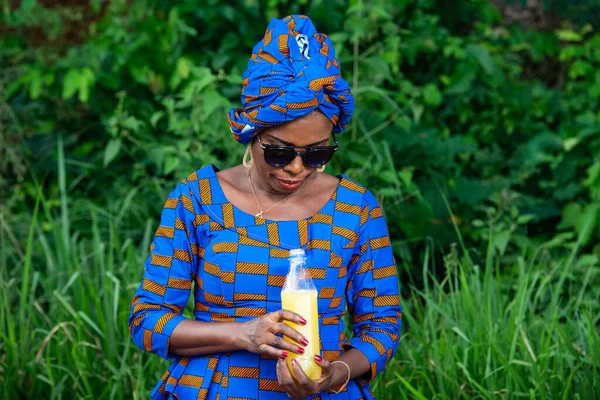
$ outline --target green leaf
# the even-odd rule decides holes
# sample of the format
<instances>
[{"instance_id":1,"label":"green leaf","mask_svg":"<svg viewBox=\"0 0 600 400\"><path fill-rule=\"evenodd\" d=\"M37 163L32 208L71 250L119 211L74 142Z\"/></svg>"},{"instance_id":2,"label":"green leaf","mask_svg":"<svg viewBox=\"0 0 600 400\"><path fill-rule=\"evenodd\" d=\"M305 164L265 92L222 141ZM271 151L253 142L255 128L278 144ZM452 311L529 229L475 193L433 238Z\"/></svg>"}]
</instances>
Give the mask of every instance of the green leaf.
<instances>
[{"instance_id":1,"label":"green leaf","mask_svg":"<svg viewBox=\"0 0 600 400\"><path fill-rule=\"evenodd\" d=\"M392 77L388 63L381 57L377 56L373 56L368 58L363 61L369 68L369 75L372 77L373 81L378 81L382 78L386 80L391 80Z\"/></svg>"},{"instance_id":2,"label":"green leaf","mask_svg":"<svg viewBox=\"0 0 600 400\"><path fill-rule=\"evenodd\" d=\"M569 138L564 140L563 143L563 147L566 152L568 152L580 142L580 138L575 137L573 138Z\"/></svg>"},{"instance_id":3,"label":"green leaf","mask_svg":"<svg viewBox=\"0 0 600 400\"><path fill-rule=\"evenodd\" d=\"M596 161L593 165L589 167L587 171L588 175L586 179L583 182L583 186L589 188L593 198L600 199L600 161Z\"/></svg>"},{"instance_id":4,"label":"green leaf","mask_svg":"<svg viewBox=\"0 0 600 400\"><path fill-rule=\"evenodd\" d=\"M179 76L184 80L188 79L190 75L191 69L193 65L190 60L185 57L181 57L177 62L176 66L176 70Z\"/></svg>"},{"instance_id":5,"label":"green leaf","mask_svg":"<svg viewBox=\"0 0 600 400\"><path fill-rule=\"evenodd\" d=\"M578 33L574 31L566 29L556 30L556 34L559 39L563 41L572 42L578 42L584 39L583 38L579 33Z\"/></svg>"},{"instance_id":6,"label":"green leaf","mask_svg":"<svg viewBox=\"0 0 600 400\"><path fill-rule=\"evenodd\" d=\"M167 175L174 171L179 165L180 163L180 158L175 156L167 156L165 160L164 170L164 174Z\"/></svg>"},{"instance_id":7,"label":"green leaf","mask_svg":"<svg viewBox=\"0 0 600 400\"><path fill-rule=\"evenodd\" d=\"M82 311L78 311L77 313L78 317L91 327L101 338L104 338L104 334L102 331L98 326L87 314Z\"/></svg>"},{"instance_id":8,"label":"green leaf","mask_svg":"<svg viewBox=\"0 0 600 400\"><path fill-rule=\"evenodd\" d=\"M4 100L7 100L13 97L23 86L23 80L19 79L6 84L8 85L4 88Z\"/></svg>"},{"instance_id":9,"label":"green leaf","mask_svg":"<svg viewBox=\"0 0 600 400\"><path fill-rule=\"evenodd\" d=\"M476 69L471 67L465 63L462 66L456 69L452 76L450 85L445 91L445 95L458 95L463 94L469 91L472 87L475 80L477 76Z\"/></svg>"},{"instance_id":10,"label":"green leaf","mask_svg":"<svg viewBox=\"0 0 600 400\"><path fill-rule=\"evenodd\" d=\"M468 343L471 344L473 344L472 343L466 335L459 327L455 326L456 327L452 327L452 330L459 336Z\"/></svg>"},{"instance_id":11,"label":"green leaf","mask_svg":"<svg viewBox=\"0 0 600 400\"><path fill-rule=\"evenodd\" d=\"M575 229L578 235L578 238L581 242L582 246L584 246L589 242L591 238L597 223L598 217L598 212L600 209L600 205L596 204L588 204L584 209L583 213L579 217L575 225Z\"/></svg>"},{"instance_id":12,"label":"green leaf","mask_svg":"<svg viewBox=\"0 0 600 400\"><path fill-rule=\"evenodd\" d=\"M500 255L503 255L505 252L511 236L511 231L507 230L496 234L493 238L492 242L493 246L497 249Z\"/></svg>"},{"instance_id":13,"label":"green leaf","mask_svg":"<svg viewBox=\"0 0 600 400\"><path fill-rule=\"evenodd\" d=\"M193 81L193 86L194 90L200 92L206 87L212 83L216 80L215 76L212 74L211 70L205 67L196 67L192 69Z\"/></svg>"},{"instance_id":14,"label":"green leaf","mask_svg":"<svg viewBox=\"0 0 600 400\"><path fill-rule=\"evenodd\" d=\"M420 120L425 109L425 108L422 104L418 104L412 103L411 106L411 110L413 114L413 119L415 123L415 124L419 124Z\"/></svg>"},{"instance_id":15,"label":"green leaf","mask_svg":"<svg viewBox=\"0 0 600 400\"><path fill-rule=\"evenodd\" d=\"M28 13L32 11L35 6L36 6L37 2L36 0L22 0L21 3L21 9L24 13Z\"/></svg>"},{"instance_id":16,"label":"green leaf","mask_svg":"<svg viewBox=\"0 0 600 400\"><path fill-rule=\"evenodd\" d=\"M472 56L478 61L480 65L487 74L494 74L496 70L496 66L495 62L489 52L486 48L480 45L469 45L467 48L467 52Z\"/></svg>"},{"instance_id":17,"label":"green leaf","mask_svg":"<svg viewBox=\"0 0 600 400\"><path fill-rule=\"evenodd\" d=\"M156 128L157 125L160 120L164 115L164 112L162 111L157 111L152 114L150 121L153 128Z\"/></svg>"},{"instance_id":18,"label":"green leaf","mask_svg":"<svg viewBox=\"0 0 600 400\"><path fill-rule=\"evenodd\" d=\"M94 77L93 71L88 68L84 68L84 69L80 71L78 78L78 85L77 85L79 93L78 94L78 99L85 104L88 100L90 87L94 85L95 79L95 75Z\"/></svg>"},{"instance_id":19,"label":"green leaf","mask_svg":"<svg viewBox=\"0 0 600 400\"><path fill-rule=\"evenodd\" d=\"M217 91L211 90L206 92L203 96L203 115L204 119L208 119L219 107L228 108L229 104L228 100L221 95Z\"/></svg>"},{"instance_id":20,"label":"green leaf","mask_svg":"<svg viewBox=\"0 0 600 400\"><path fill-rule=\"evenodd\" d=\"M419 400L426 400L427 398L418 390L414 387L397 372L396 371L396 376L400 381L412 395L415 398Z\"/></svg>"},{"instance_id":21,"label":"green leaf","mask_svg":"<svg viewBox=\"0 0 600 400\"><path fill-rule=\"evenodd\" d=\"M517 220L517 224L523 225L528 223L536 219L536 216L532 214L526 214L518 216Z\"/></svg>"},{"instance_id":22,"label":"green leaf","mask_svg":"<svg viewBox=\"0 0 600 400\"><path fill-rule=\"evenodd\" d=\"M593 72L594 68L591 64L585 61L581 60L576 60L572 65L569 71L569 76L571 79L575 79L579 77L585 77L589 73Z\"/></svg>"},{"instance_id":23,"label":"green leaf","mask_svg":"<svg viewBox=\"0 0 600 400\"><path fill-rule=\"evenodd\" d=\"M29 90L29 94L32 99L36 99L40 97L42 89L42 78L40 72L37 70L33 70L31 74L30 73Z\"/></svg>"},{"instance_id":24,"label":"green leaf","mask_svg":"<svg viewBox=\"0 0 600 400\"><path fill-rule=\"evenodd\" d=\"M442 101L442 95L438 88L433 84L427 84L423 89L423 94L424 100L427 105L436 107L440 105Z\"/></svg>"},{"instance_id":25,"label":"green leaf","mask_svg":"<svg viewBox=\"0 0 600 400\"><path fill-rule=\"evenodd\" d=\"M121 140L120 138L111 139L105 149L104 156L104 167L108 166L111 161L117 156L120 150L121 144Z\"/></svg>"},{"instance_id":26,"label":"green leaf","mask_svg":"<svg viewBox=\"0 0 600 400\"><path fill-rule=\"evenodd\" d=\"M62 97L64 99L70 99L76 92L78 88L79 84L79 74L78 70L74 69L69 69L66 74L63 80L63 84Z\"/></svg>"},{"instance_id":27,"label":"green leaf","mask_svg":"<svg viewBox=\"0 0 600 400\"><path fill-rule=\"evenodd\" d=\"M124 120L120 123L122 127L127 129L130 131L134 132L138 132L142 123L140 120L132 116L129 116Z\"/></svg>"},{"instance_id":28,"label":"green leaf","mask_svg":"<svg viewBox=\"0 0 600 400\"><path fill-rule=\"evenodd\" d=\"M411 128L412 124L411 120L408 116L404 115L399 116L394 122L394 126L395 126L401 129L406 132L409 132Z\"/></svg>"}]
</instances>

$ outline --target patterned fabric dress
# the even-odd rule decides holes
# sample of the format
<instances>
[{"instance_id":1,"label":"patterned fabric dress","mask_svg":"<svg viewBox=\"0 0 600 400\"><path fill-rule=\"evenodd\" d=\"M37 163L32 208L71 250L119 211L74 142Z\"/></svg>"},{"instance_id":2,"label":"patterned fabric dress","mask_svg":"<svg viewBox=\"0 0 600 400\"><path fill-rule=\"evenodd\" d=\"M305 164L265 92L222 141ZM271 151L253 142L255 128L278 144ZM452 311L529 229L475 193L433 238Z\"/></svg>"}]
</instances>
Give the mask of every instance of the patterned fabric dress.
<instances>
[{"instance_id":1,"label":"patterned fabric dress","mask_svg":"<svg viewBox=\"0 0 600 400\"><path fill-rule=\"evenodd\" d=\"M176 357L168 353L169 339L175 327L184 319L182 312L194 287L195 319L215 323L249 320L281 308L281 291L289 266L287 257L291 248L304 248L307 255L307 265L319 293L318 303L322 357L335 361L349 346L358 349L367 357L371 365L370 372L348 383L346 390L337 395L330 392L323 392L311 398L351 399L374 398L368 384L384 367L396 351L399 339L401 310L399 304L397 273L386 225L381 209L371 193L345 176L341 176L338 188L326 205L312 218L295 221L273 221L255 217L236 208L224 195L213 166L209 165L197 171L182 181L167 199L151 248L151 254L145 265L144 278L134 298L129 322L131 335L139 347L174 361L150 396L155 399L289 399L277 382L275 358L242 350L194 357ZM346 306L352 317L354 334L352 339L345 338L343 318Z\"/></svg>"}]
</instances>

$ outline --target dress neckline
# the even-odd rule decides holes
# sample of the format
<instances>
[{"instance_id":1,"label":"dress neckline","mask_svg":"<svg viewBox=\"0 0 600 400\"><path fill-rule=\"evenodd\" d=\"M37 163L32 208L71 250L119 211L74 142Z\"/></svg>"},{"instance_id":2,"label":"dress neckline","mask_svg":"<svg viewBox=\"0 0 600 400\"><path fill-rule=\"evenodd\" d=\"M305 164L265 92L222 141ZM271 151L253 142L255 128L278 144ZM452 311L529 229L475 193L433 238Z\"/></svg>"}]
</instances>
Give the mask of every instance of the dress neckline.
<instances>
[{"instance_id":1,"label":"dress neckline","mask_svg":"<svg viewBox=\"0 0 600 400\"><path fill-rule=\"evenodd\" d=\"M212 163L209 168L211 177L215 179L216 184L215 186L218 190L221 197L229 204L231 204L232 208L237 212L255 219L256 221L260 221L266 223L279 223L292 222L305 221L309 222L314 219L317 215L322 214L331 201L337 201L338 193L342 186L342 182L347 179L342 174L335 175L339 181L335 190L332 195L316 213L310 217L298 219L292 219L282 220L263 218L257 217L237 207L226 195L216 174L221 170Z\"/></svg>"}]
</instances>

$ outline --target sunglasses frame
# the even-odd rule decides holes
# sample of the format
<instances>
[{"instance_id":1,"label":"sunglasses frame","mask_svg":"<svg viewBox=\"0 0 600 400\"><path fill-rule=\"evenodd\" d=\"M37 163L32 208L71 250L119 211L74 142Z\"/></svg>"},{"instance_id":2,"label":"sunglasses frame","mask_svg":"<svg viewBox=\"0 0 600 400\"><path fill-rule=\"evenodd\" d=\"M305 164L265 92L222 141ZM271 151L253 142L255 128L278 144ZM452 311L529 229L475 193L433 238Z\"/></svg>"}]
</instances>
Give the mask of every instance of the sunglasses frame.
<instances>
[{"instance_id":1,"label":"sunglasses frame","mask_svg":"<svg viewBox=\"0 0 600 400\"><path fill-rule=\"evenodd\" d=\"M334 142L334 146L299 146L283 145L263 144L259 135L256 136L263 153L265 162L270 165L276 167L283 167L290 164L299 155L302 159L304 165L310 168L318 168L328 163L338 149L339 146L334 134L331 135ZM268 150L276 150L293 151L295 154L294 158L291 158L290 161L282 165L273 165L267 161L266 152ZM331 155L325 163L317 166L311 166L306 163L305 155L317 150L324 150L331 151ZM304 149L304 151L298 151L295 149Z\"/></svg>"}]
</instances>

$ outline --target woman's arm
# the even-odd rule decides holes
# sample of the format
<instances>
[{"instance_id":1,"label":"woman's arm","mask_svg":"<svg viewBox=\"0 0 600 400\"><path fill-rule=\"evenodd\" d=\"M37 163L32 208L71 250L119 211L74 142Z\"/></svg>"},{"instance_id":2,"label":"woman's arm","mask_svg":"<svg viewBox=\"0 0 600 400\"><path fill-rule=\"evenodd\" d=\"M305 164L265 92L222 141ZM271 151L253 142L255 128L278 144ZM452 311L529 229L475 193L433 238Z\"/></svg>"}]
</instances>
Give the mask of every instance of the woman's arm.
<instances>
[{"instance_id":1,"label":"woman's arm","mask_svg":"<svg viewBox=\"0 0 600 400\"><path fill-rule=\"evenodd\" d=\"M302 335L283 322L287 320L299 324L305 323L301 316L290 311L282 310L270 313L246 322L207 322L188 320L182 321L174 330L171 336L169 350L172 355L191 356L239 350L245 350L257 353L264 353L278 358L287 357L286 351L298 354L305 351L275 335L282 334L305 346L308 342Z\"/></svg>"},{"instance_id":2,"label":"woman's arm","mask_svg":"<svg viewBox=\"0 0 600 400\"><path fill-rule=\"evenodd\" d=\"M190 320L182 315L189 298L193 279L196 275L202 253L198 233L194 224L201 206L194 197L188 184L184 181L170 194L162 211L160 225L157 230L150 248L151 253L145 264L143 279L133 301L129 324L131 336L139 347L168 359L174 356L192 356L226 351L245 350L257 353L265 353L277 357L285 356L285 351L299 353L299 348L283 340L278 334L282 334L302 344L304 337L283 322L290 321L298 324L302 324L302 317L295 313L282 311L267 314L246 322L205 322Z\"/></svg>"},{"instance_id":3,"label":"woman's arm","mask_svg":"<svg viewBox=\"0 0 600 400\"><path fill-rule=\"evenodd\" d=\"M347 364L350 368L350 380L363 375L370 370L370 364L368 359L361 351L351 348L350 347L338 360ZM331 382L328 388L336 389L347 381L348 371L344 365L334 364L335 368Z\"/></svg>"},{"instance_id":4,"label":"woman's arm","mask_svg":"<svg viewBox=\"0 0 600 400\"><path fill-rule=\"evenodd\" d=\"M345 348L359 350L368 360L370 367L357 378L369 384L383 369L396 352L400 337L401 319L401 308L399 302L399 285L396 266L386 222L380 206L372 194L367 191L363 200L361 221L364 221L360 229L359 239L355 246L356 252L348 267L348 275L349 283L346 293L348 309L352 317L354 336Z\"/></svg>"}]
</instances>

